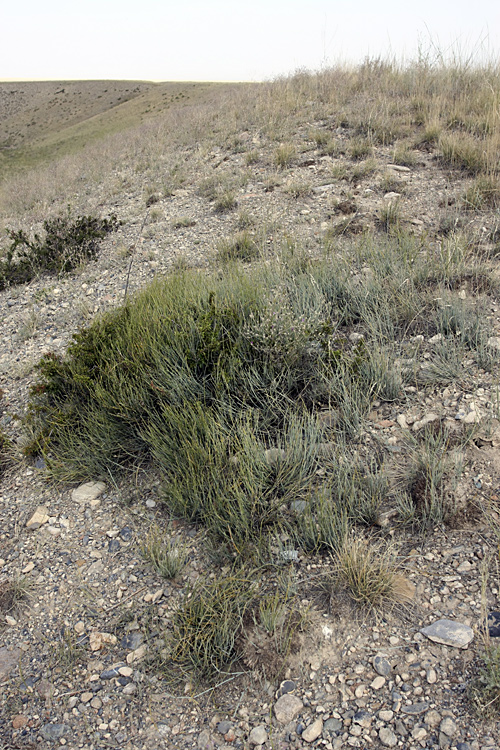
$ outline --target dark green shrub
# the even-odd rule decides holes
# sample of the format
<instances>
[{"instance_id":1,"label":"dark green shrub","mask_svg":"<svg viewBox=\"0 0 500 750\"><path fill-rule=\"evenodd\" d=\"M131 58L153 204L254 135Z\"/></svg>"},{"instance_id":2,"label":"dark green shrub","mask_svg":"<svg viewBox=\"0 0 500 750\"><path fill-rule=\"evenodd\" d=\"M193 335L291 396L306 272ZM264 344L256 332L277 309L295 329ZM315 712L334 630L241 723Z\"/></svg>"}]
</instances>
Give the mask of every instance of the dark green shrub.
<instances>
[{"instance_id":1,"label":"dark green shrub","mask_svg":"<svg viewBox=\"0 0 500 750\"><path fill-rule=\"evenodd\" d=\"M74 220L67 217L58 217L47 220L43 223L45 237L35 234L32 238L23 230L6 230L11 242L5 258L0 261L0 289L13 285L28 282L40 273L57 274L68 273L84 262L95 259L98 254L100 241L109 233L116 230L120 224L115 215L103 219L90 216L81 216Z\"/></svg>"}]
</instances>

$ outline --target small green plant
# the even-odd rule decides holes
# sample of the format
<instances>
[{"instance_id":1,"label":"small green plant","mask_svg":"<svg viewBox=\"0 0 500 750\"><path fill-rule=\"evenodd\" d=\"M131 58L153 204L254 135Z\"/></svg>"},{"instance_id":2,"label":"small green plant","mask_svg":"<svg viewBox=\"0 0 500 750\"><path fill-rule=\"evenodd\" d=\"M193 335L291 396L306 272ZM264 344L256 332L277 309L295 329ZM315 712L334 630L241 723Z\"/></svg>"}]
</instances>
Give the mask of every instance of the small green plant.
<instances>
[{"instance_id":1,"label":"small green plant","mask_svg":"<svg viewBox=\"0 0 500 750\"><path fill-rule=\"evenodd\" d=\"M4 580L0 582L0 615L4 616L14 613L20 602L29 598L32 587L31 581L25 576L19 576L14 578Z\"/></svg>"},{"instance_id":2,"label":"small green plant","mask_svg":"<svg viewBox=\"0 0 500 750\"><path fill-rule=\"evenodd\" d=\"M402 216L400 205L398 200L392 199L383 203L378 213L378 222L381 228L387 233L396 232L401 228Z\"/></svg>"},{"instance_id":3,"label":"small green plant","mask_svg":"<svg viewBox=\"0 0 500 750\"><path fill-rule=\"evenodd\" d=\"M500 206L500 180L496 177L480 175L465 192L462 199L466 210L481 210L489 208L496 208Z\"/></svg>"},{"instance_id":4,"label":"small green plant","mask_svg":"<svg viewBox=\"0 0 500 750\"><path fill-rule=\"evenodd\" d=\"M226 213L233 210L237 207L237 201L234 193L230 191L227 191L217 196L214 202L214 209L216 213Z\"/></svg>"},{"instance_id":5,"label":"small green plant","mask_svg":"<svg viewBox=\"0 0 500 750\"><path fill-rule=\"evenodd\" d=\"M382 176L379 185L380 189L383 193L396 192L401 194L405 192L406 188L405 183L389 170L387 170Z\"/></svg>"},{"instance_id":6,"label":"small green plant","mask_svg":"<svg viewBox=\"0 0 500 750\"><path fill-rule=\"evenodd\" d=\"M258 151L256 150L253 150L246 152L244 159L245 160L245 164L248 166L254 165L258 163L260 159L260 155Z\"/></svg>"},{"instance_id":7,"label":"small green plant","mask_svg":"<svg viewBox=\"0 0 500 750\"><path fill-rule=\"evenodd\" d=\"M201 580L188 589L182 603L174 615L172 625L167 644L169 665L180 668L182 672L194 673L197 677L210 682L217 680L223 671L229 669L238 655L236 644L243 625L244 615L251 606L256 592L256 588L250 577L239 571L211 581Z\"/></svg>"},{"instance_id":8,"label":"small green plant","mask_svg":"<svg viewBox=\"0 0 500 750\"><path fill-rule=\"evenodd\" d=\"M288 183L283 187L283 191L289 195L295 198L301 198L305 197L310 194L311 188L310 183L302 182L294 180Z\"/></svg>"},{"instance_id":9,"label":"small green plant","mask_svg":"<svg viewBox=\"0 0 500 750\"><path fill-rule=\"evenodd\" d=\"M277 147L274 153L274 164L276 168L281 169L285 169L290 167L296 157L296 149L294 144L290 143L284 143Z\"/></svg>"},{"instance_id":10,"label":"small green plant","mask_svg":"<svg viewBox=\"0 0 500 750\"><path fill-rule=\"evenodd\" d=\"M353 160L360 160L366 158L372 154L373 148L371 141L367 139L361 138L353 138L350 143L349 148L349 154Z\"/></svg>"},{"instance_id":11,"label":"small green plant","mask_svg":"<svg viewBox=\"0 0 500 750\"><path fill-rule=\"evenodd\" d=\"M25 283L42 273L55 274L69 273L83 262L97 258L100 241L109 233L116 230L120 224L115 215L103 219L90 216L81 216L74 220L69 217L59 217L45 221L43 226L45 233L44 238L37 234L31 237L23 230L7 230L11 242L5 258L0 261L0 290L9 285Z\"/></svg>"},{"instance_id":12,"label":"small green plant","mask_svg":"<svg viewBox=\"0 0 500 750\"><path fill-rule=\"evenodd\" d=\"M12 445L10 441L6 435L5 435L4 431L0 429L0 478L12 461Z\"/></svg>"},{"instance_id":13,"label":"small green plant","mask_svg":"<svg viewBox=\"0 0 500 750\"><path fill-rule=\"evenodd\" d=\"M412 167L416 165L416 157L415 153L408 144L403 142L404 143L398 143L395 148L393 153L392 160L394 164L403 166Z\"/></svg>"},{"instance_id":14,"label":"small green plant","mask_svg":"<svg viewBox=\"0 0 500 750\"><path fill-rule=\"evenodd\" d=\"M439 423L431 423L423 428L421 434L409 437L409 464L406 470L406 489L409 495L406 499L407 515L416 517L423 528L430 524L450 522L458 512L454 493L457 481L461 475L463 467L463 453L452 445L452 438L448 429Z\"/></svg>"},{"instance_id":15,"label":"small green plant","mask_svg":"<svg viewBox=\"0 0 500 750\"><path fill-rule=\"evenodd\" d=\"M369 158L355 165L352 170L350 177L350 182L357 182L363 179L376 172L378 166L376 160L372 158Z\"/></svg>"},{"instance_id":16,"label":"small green plant","mask_svg":"<svg viewBox=\"0 0 500 750\"><path fill-rule=\"evenodd\" d=\"M186 216L182 216L177 218L172 221L172 225L173 229L188 228L192 227L196 225L196 220L190 217Z\"/></svg>"},{"instance_id":17,"label":"small green plant","mask_svg":"<svg viewBox=\"0 0 500 750\"><path fill-rule=\"evenodd\" d=\"M492 719L496 717L500 708L500 646L495 646L489 641L486 645L482 658L482 662L477 677L473 680L468 689L469 698L476 712L481 718L488 719Z\"/></svg>"},{"instance_id":18,"label":"small green plant","mask_svg":"<svg viewBox=\"0 0 500 750\"><path fill-rule=\"evenodd\" d=\"M172 540L170 528L163 532L155 523L150 529L146 537L145 541L140 544L141 554L163 578L170 579L176 578L187 563L189 551L187 547L179 542Z\"/></svg>"},{"instance_id":19,"label":"small green plant","mask_svg":"<svg viewBox=\"0 0 500 750\"><path fill-rule=\"evenodd\" d=\"M456 168L461 169L471 175L478 175L488 170L488 158L483 145L480 141L471 134L451 132L442 134L439 139L438 145L441 152L441 158L444 163Z\"/></svg>"},{"instance_id":20,"label":"small green plant","mask_svg":"<svg viewBox=\"0 0 500 750\"><path fill-rule=\"evenodd\" d=\"M258 257L260 253L255 237L250 232L243 230L231 238L224 239L218 243L216 254L216 258L219 262L224 263L231 261L238 260L248 262Z\"/></svg>"}]
</instances>

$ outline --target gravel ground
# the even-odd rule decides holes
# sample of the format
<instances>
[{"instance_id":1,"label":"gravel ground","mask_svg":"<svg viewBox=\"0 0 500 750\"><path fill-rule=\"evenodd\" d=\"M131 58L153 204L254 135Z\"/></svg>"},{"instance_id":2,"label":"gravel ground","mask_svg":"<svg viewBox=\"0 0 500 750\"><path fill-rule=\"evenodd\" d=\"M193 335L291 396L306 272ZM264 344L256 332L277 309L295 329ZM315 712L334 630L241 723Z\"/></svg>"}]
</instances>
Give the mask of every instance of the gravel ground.
<instances>
[{"instance_id":1,"label":"gravel ground","mask_svg":"<svg viewBox=\"0 0 500 750\"><path fill-rule=\"evenodd\" d=\"M148 470L120 484L94 485L77 495L74 487L50 485L40 467L22 459L4 474L0 486L0 582L22 575L30 584L29 598L5 616L0 626L0 748L63 747L93 750L104 748L220 748L378 748L484 750L500 745L500 722L483 723L472 714L466 690L480 663L484 614L499 607L496 570L498 538L481 511L496 501L500 484L500 433L490 418L496 397L496 380L489 374L471 369L467 383L425 392L408 387L405 407L376 402L368 419L365 444L383 444L396 463L406 436L424 421L445 420L451 425L478 424L478 437L468 450L466 468L457 492L464 509L458 529L436 527L426 538L404 539L406 603L382 614L360 612L347 602L324 604L314 592L314 579L330 565L324 559L300 556L291 566L305 607L310 607L310 625L284 675L273 684L244 664L212 690L186 680L180 688L155 669L152 657L163 648L161 636L187 584L211 569L202 549L201 532L178 522L172 531L189 546L189 562L177 582L165 582L144 562L139 543L153 522L167 526L158 502L158 479ZM430 153L418 153L413 167L391 166L391 149L376 148L377 171L349 185L332 177L332 163L350 164L346 156L324 156L311 149L284 173L274 170L271 151L258 134L242 134L260 154L257 164L246 165L243 156L216 150L198 159L184 186L146 208L142 186L134 174L126 175L130 187L105 204L103 213L116 212L124 225L103 242L99 260L66 279L45 278L0 293L0 372L2 425L14 442L22 439L19 417L25 407L34 365L44 351L63 352L73 333L99 313L123 303L126 285L130 294L180 263L208 269L218 241L235 233L243 212L276 231L267 233L270 253L284 233L291 233L313 254L319 251L325 229L345 218L338 204L364 228L375 226L384 195L380 188L381 175L389 173L402 185L400 203L406 226L433 238L444 221L458 218L455 204L467 183L461 175L444 172ZM197 189L204 178L225 173L230 179L244 172L249 179L237 191L238 210L219 215ZM469 213L460 218L483 238L496 225L494 213ZM459 635L447 632L438 643L421 629L443 619L460 625ZM498 306L493 299L488 313L500 333ZM308 185L305 196L293 198L289 184ZM398 532L389 514L382 523L396 539ZM491 571L482 593L482 571ZM192 220L193 226L179 226L180 217ZM298 143L306 139L306 129L297 133Z\"/></svg>"}]
</instances>

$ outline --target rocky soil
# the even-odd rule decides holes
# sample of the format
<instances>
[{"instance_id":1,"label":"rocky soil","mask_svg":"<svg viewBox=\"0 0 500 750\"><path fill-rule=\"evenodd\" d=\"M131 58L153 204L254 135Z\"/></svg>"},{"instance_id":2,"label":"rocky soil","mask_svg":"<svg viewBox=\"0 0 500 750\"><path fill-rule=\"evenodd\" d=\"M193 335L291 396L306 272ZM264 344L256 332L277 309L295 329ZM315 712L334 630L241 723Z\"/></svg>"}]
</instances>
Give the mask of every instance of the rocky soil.
<instances>
[{"instance_id":1,"label":"rocky soil","mask_svg":"<svg viewBox=\"0 0 500 750\"><path fill-rule=\"evenodd\" d=\"M185 587L210 565L203 553L201 532L178 522L173 531L189 544L190 560L181 577L175 582L162 580L143 559L139 545L153 521L165 527L167 520L158 502L158 479L146 469L117 485L91 476L83 488L53 486L44 476L43 465L18 458L0 483L0 602L3 583L21 576L29 585L29 597L2 615L0 626L0 747L6 749L64 747L90 750L117 747L133 750L168 748L231 749L372 748L492 750L500 745L500 723L481 721L472 711L466 690L477 672L484 646L485 614L498 608L498 537L492 524L500 487L500 433L496 433L497 381L491 374L471 370L469 381L430 392L408 387L405 407L376 402L367 422L367 440L374 436L396 459L407 434L426 419L477 425L477 438L470 445L459 490L466 510L457 529L436 527L428 536L402 539L407 603L382 613L364 612L346 603L323 602L314 594L314 580L329 562L300 556L292 565L294 578L310 614L309 627L285 674L272 683L242 664L213 688L193 683L188 675L180 688L155 668L154 656L162 647L161 636ZM103 203L103 213L116 212L124 226L103 243L100 259L70 278L40 278L29 285L0 293L0 373L2 426L14 441L23 441L20 422L37 359L45 351L63 351L75 331L99 313L122 303L130 270L129 294L181 263L209 269L218 240L234 235L245 216L276 230L267 234L270 253L286 232L312 254L319 252L325 231L351 216L360 229L375 228L383 204L398 198L405 226L437 243L444 226L463 225L487 246L499 216L493 212L463 212L460 201L468 179L443 169L430 151L414 151L414 165L392 165L392 148L375 148L376 171L348 182L335 176L334 165L356 166L346 154L323 155L306 139L311 127L326 128L328 122L310 123L297 133L298 155L287 171L274 168L271 145L258 133L241 133L240 142L259 153L255 164L246 164L244 154L215 149L190 166L190 150L177 154L186 163L184 184L167 197L157 194L146 208L143 184L125 168L116 179L127 186ZM199 191L201 180L223 174L231 180L244 173L247 177L236 193L237 209L220 215ZM491 300L490 314L500 336L498 302ZM384 521L387 533L400 537L389 516ZM340 129L333 134L341 144L350 134ZM386 196L387 175L392 178L392 195Z\"/></svg>"}]
</instances>

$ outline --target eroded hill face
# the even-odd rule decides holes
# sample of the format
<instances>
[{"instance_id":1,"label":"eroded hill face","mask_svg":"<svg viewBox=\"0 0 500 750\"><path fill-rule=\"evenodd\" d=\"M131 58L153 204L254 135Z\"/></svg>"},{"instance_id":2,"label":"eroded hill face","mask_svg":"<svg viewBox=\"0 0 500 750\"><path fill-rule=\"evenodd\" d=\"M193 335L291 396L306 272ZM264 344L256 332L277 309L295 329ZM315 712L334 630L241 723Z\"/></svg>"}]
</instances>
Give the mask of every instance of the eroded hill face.
<instances>
[{"instance_id":1,"label":"eroded hill face","mask_svg":"<svg viewBox=\"0 0 500 750\"><path fill-rule=\"evenodd\" d=\"M31 166L56 156L77 151L83 146L104 136L138 124L156 114L160 114L171 106L198 96L211 85L196 83L158 83L138 81L98 81L0 82L0 167L3 171L18 166Z\"/></svg>"}]
</instances>

